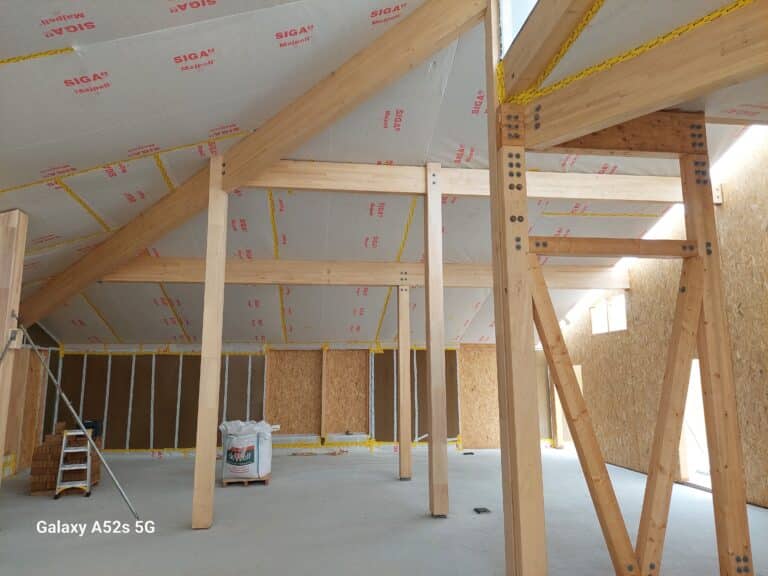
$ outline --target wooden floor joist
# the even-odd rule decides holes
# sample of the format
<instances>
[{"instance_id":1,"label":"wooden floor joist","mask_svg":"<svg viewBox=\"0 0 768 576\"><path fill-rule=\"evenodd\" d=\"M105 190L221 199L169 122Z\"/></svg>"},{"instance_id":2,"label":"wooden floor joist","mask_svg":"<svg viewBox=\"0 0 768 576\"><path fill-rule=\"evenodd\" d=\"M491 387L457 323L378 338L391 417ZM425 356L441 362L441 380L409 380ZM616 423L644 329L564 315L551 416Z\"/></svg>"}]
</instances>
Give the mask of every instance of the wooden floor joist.
<instances>
[{"instance_id":1,"label":"wooden floor joist","mask_svg":"<svg viewBox=\"0 0 768 576\"><path fill-rule=\"evenodd\" d=\"M228 193L222 188L223 161L221 156L214 156L210 162L210 195L208 207L206 260L200 373L195 455L192 527L198 529L208 529L213 523L213 500L215 484L215 470L217 447L217 434L224 303L226 249L228 225Z\"/></svg>"}]
</instances>

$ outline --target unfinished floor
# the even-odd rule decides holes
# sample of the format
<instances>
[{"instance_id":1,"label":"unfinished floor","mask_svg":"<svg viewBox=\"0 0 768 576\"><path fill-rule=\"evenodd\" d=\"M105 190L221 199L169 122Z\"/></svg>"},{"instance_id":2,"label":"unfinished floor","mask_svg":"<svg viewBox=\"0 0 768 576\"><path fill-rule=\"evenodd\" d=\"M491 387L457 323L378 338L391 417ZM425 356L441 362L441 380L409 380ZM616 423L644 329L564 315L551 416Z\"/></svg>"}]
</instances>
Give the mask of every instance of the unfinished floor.
<instances>
[{"instance_id":1,"label":"unfinished floor","mask_svg":"<svg viewBox=\"0 0 768 576\"><path fill-rule=\"evenodd\" d=\"M90 500L75 495L57 500L27 496L25 475L7 480L0 490L0 573L22 575L56 574L62 576L92 573L95 566L117 576L156 574L193 576L214 574L353 575L433 574L470 576L504 574L499 451L489 450L466 455L450 450L451 516L443 521L427 516L426 451L419 449L414 453L414 481L395 481L397 459L390 453L352 453L340 456L275 456L273 463L273 482L268 486L216 488L216 523L210 531L189 530L193 458L175 457L151 460L148 456L110 455L110 460L144 519L156 521L157 533L150 536L37 536L34 526L38 520L80 522L115 519L127 521L131 518L109 481L96 488ZM613 571L574 452L545 449L543 453L550 575L607 575ZM713 515L710 493L675 485L664 564L666 573L680 576L717 574ZM611 466L610 473L632 534L637 528L646 476ZM752 507L749 511L757 574L768 574L768 548L759 544L768 538L768 510ZM474 507L489 507L491 514L475 515Z\"/></svg>"}]
</instances>

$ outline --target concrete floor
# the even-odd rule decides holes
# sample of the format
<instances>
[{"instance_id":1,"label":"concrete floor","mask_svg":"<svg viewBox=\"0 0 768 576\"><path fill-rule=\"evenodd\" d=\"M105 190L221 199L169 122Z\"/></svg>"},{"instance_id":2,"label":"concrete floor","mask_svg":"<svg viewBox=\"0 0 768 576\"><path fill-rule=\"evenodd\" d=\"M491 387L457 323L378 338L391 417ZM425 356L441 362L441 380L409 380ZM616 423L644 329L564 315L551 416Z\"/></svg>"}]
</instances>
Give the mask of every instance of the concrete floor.
<instances>
[{"instance_id":1,"label":"concrete floor","mask_svg":"<svg viewBox=\"0 0 768 576\"><path fill-rule=\"evenodd\" d=\"M96 520L133 520L108 479L95 489L90 499L72 495L57 500L26 495L27 479L22 477L5 480L0 491L0 574L27 575L55 574L60 576L105 573L116 576L165 575L349 575L439 574L468 576L504 574L499 451L480 451L471 457L449 450L451 514L447 520L427 516L426 453L421 449L414 454L414 481L395 481L396 460L392 453L353 453L340 456L275 456L271 485L216 487L216 525L209 531L189 530L193 458L171 457L160 461L133 455L110 455L109 459L143 518L157 523L155 535L38 536L34 527L39 520L91 523ZM545 449L543 453L550 575L593 575L613 573L580 469L573 453ZM711 495L695 489L676 485L662 571L676 576L717 574ZM611 473L632 536L638 526L645 476L613 467ZM756 574L768 575L768 509L749 508ZM472 508L482 506L492 509L490 514L476 515Z\"/></svg>"}]
</instances>

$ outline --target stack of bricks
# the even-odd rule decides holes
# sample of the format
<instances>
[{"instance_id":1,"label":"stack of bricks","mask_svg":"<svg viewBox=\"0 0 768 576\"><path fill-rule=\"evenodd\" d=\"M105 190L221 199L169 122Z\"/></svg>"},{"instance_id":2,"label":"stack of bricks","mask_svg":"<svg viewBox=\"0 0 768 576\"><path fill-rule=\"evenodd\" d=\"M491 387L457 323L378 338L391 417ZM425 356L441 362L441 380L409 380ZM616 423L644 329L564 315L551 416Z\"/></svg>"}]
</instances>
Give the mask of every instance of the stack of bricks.
<instances>
[{"instance_id":1,"label":"stack of bricks","mask_svg":"<svg viewBox=\"0 0 768 576\"><path fill-rule=\"evenodd\" d=\"M37 446L34 451L30 477L31 483L30 490L31 494L51 494L55 492L62 445L63 432L66 427L65 422L57 422L55 429L55 433L46 435L43 443ZM96 485L100 479L100 462L97 455L91 451L91 484ZM72 470L63 472L63 481L71 481L83 479L85 471ZM70 464L86 462L86 454L75 453L67 456L66 462ZM75 436L68 440L72 446L83 446L88 441L83 436ZM94 443L101 448L101 439L97 438Z\"/></svg>"}]
</instances>

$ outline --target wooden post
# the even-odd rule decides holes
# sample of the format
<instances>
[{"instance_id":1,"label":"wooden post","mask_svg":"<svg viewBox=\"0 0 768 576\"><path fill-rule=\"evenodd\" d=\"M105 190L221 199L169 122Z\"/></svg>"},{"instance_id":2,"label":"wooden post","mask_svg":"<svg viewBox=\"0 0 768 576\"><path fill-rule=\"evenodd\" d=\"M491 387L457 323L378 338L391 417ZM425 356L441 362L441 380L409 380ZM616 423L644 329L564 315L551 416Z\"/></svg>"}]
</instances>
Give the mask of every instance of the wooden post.
<instances>
[{"instance_id":1,"label":"wooden post","mask_svg":"<svg viewBox=\"0 0 768 576\"><path fill-rule=\"evenodd\" d=\"M448 512L447 441L447 406L445 373L443 267L442 197L439 186L440 172L440 164L429 163L426 170L427 186L427 193L424 204L424 218L426 329L426 347L428 394L428 420L429 424L428 453L430 512L434 517L446 517Z\"/></svg>"},{"instance_id":2,"label":"wooden post","mask_svg":"<svg viewBox=\"0 0 768 576\"><path fill-rule=\"evenodd\" d=\"M721 575L754 574L748 526L744 466L737 411L730 338L725 309L720 254L709 172L709 160L707 155L682 155L680 163L685 207L687 238L697 245L703 261L703 283L702 310L699 322L698 343L705 420L706 424L719 559Z\"/></svg>"},{"instance_id":3,"label":"wooden post","mask_svg":"<svg viewBox=\"0 0 768 576\"><path fill-rule=\"evenodd\" d=\"M519 111L510 110L508 123L498 103L496 91L496 68L500 50L497 0L488 0L485 23L486 39L486 65L493 279L497 361L506 572L510 576L538 575L547 573L546 542L536 386L532 310L527 261L528 241L527 200L523 130L524 119ZM517 136L516 143L500 141L502 136ZM516 125L518 129L505 132L504 122L511 128Z\"/></svg>"},{"instance_id":4,"label":"wooden post","mask_svg":"<svg viewBox=\"0 0 768 576\"><path fill-rule=\"evenodd\" d=\"M409 286L398 286L398 423L399 463L399 474L400 480L410 480L412 475L411 402L410 339L410 309Z\"/></svg>"},{"instance_id":5,"label":"wooden post","mask_svg":"<svg viewBox=\"0 0 768 576\"><path fill-rule=\"evenodd\" d=\"M0 213L0 352L4 348L9 338L11 330L17 328L17 322L13 315L18 314L28 222L27 215L19 210ZM2 464L6 439L6 431L11 393L14 354L8 353L0 365L0 482L2 475Z\"/></svg>"},{"instance_id":6,"label":"wooden post","mask_svg":"<svg viewBox=\"0 0 768 576\"><path fill-rule=\"evenodd\" d=\"M703 280L701 258L692 258L684 261L681 276L671 337L668 350L659 408L640 524L637 537L636 550L642 573L658 571L660 566L673 486L677 469L678 455L692 361L696 345L696 338L702 301Z\"/></svg>"},{"instance_id":7,"label":"wooden post","mask_svg":"<svg viewBox=\"0 0 768 576\"><path fill-rule=\"evenodd\" d=\"M224 301L228 196L222 185L222 178L226 168L220 156L213 156L210 162L210 174L203 318L199 396L195 459L192 527L196 529L209 528L213 521L213 499L214 495L219 391L220 381Z\"/></svg>"},{"instance_id":8,"label":"wooden post","mask_svg":"<svg viewBox=\"0 0 768 576\"><path fill-rule=\"evenodd\" d=\"M612 561L617 575L631 576L636 573L637 561L619 505L606 467L586 404L572 363L536 256L530 255L534 309L534 318L540 339L552 373L569 427Z\"/></svg>"}]
</instances>

